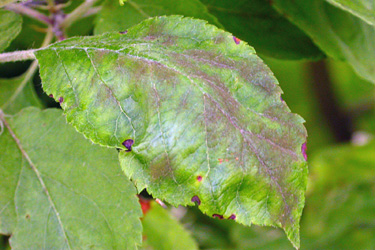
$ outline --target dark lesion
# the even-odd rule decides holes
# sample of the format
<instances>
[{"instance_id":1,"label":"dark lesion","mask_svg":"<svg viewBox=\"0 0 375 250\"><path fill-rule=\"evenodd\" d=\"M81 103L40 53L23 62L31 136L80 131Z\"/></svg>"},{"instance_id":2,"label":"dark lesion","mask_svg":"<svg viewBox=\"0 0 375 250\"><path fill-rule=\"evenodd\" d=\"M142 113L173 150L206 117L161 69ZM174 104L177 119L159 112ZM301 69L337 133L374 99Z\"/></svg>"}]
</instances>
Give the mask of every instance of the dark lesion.
<instances>
[{"instance_id":1,"label":"dark lesion","mask_svg":"<svg viewBox=\"0 0 375 250\"><path fill-rule=\"evenodd\" d=\"M122 144L125 148L127 148L126 152L131 152L132 150L132 145L134 144L134 140L130 139L125 140Z\"/></svg>"}]
</instances>

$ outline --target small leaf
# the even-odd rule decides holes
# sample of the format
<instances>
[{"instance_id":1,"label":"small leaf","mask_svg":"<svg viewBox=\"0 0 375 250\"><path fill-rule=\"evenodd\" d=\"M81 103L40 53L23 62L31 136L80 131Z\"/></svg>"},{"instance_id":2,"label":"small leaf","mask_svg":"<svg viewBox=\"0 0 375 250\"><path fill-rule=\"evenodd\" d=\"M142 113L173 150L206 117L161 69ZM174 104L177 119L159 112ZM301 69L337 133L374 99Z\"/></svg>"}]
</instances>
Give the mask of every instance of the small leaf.
<instances>
[{"instance_id":1,"label":"small leaf","mask_svg":"<svg viewBox=\"0 0 375 250\"><path fill-rule=\"evenodd\" d=\"M190 234L176 219L172 218L168 211L163 208L155 202L152 202L150 211L148 212L142 220L142 224L144 229L143 233L146 240L143 245L146 249L165 250L188 249L193 250L198 248L197 244Z\"/></svg>"},{"instance_id":2,"label":"small leaf","mask_svg":"<svg viewBox=\"0 0 375 250\"><path fill-rule=\"evenodd\" d=\"M368 23L368 24L375 25L375 2L372 0L325 0L332 4L344 10L349 12L354 15L355 15L360 18L364 21Z\"/></svg>"},{"instance_id":3,"label":"small leaf","mask_svg":"<svg viewBox=\"0 0 375 250\"><path fill-rule=\"evenodd\" d=\"M354 16L347 12L337 8L329 4L323 0L307 0L303 1L285 0L274 0L273 2L276 8L280 10L290 20L307 33L320 48L328 55L336 59L348 61L347 62L353 67L357 74L375 84L375 27Z\"/></svg>"},{"instance_id":4,"label":"small leaf","mask_svg":"<svg viewBox=\"0 0 375 250\"><path fill-rule=\"evenodd\" d=\"M253 49L244 42L236 43L232 35L202 21L178 16L149 19L128 30L127 34L109 33L100 36L69 39L37 51L36 56L40 64L44 91L56 98L64 97L62 106L69 122L87 137L95 142L106 146L127 149L120 153L120 160L124 171L136 184L139 191L146 187L156 198L163 199L174 205L195 205L191 198L197 195L201 202L199 208L210 216L229 218L234 215L237 221L246 225L257 224L282 227L295 245L299 244L298 224L304 203L304 192L306 187L307 165L300 150L306 139L306 131L302 124L303 119L297 115L292 114L284 102L280 100L281 89L269 68L257 57ZM130 149L122 144L129 139L134 140Z\"/></svg>"},{"instance_id":5,"label":"small leaf","mask_svg":"<svg viewBox=\"0 0 375 250\"><path fill-rule=\"evenodd\" d=\"M97 16L94 32L96 34L101 34L106 32L115 31L119 32L124 31L144 20L150 17L156 16L177 14L187 16L194 17L206 20L210 23L220 27L221 25L213 15L209 14L205 6L198 0L129 0L122 4L125 6L120 7L116 1L108 0L104 4Z\"/></svg>"},{"instance_id":6,"label":"small leaf","mask_svg":"<svg viewBox=\"0 0 375 250\"><path fill-rule=\"evenodd\" d=\"M0 107L5 113L10 114L14 114L18 112L23 108L30 106L33 106L41 108L42 104L38 98L36 93L30 80L25 82L25 75L21 76L9 79L0 79Z\"/></svg>"},{"instance_id":7,"label":"small leaf","mask_svg":"<svg viewBox=\"0 0 375 250\"><path fill-rule=\"evenodd\" d=\"M0 28L0 52L7 48L10 44L11 41L18 35L21 30L22 26L22 20L21 16L13 12L2 9L0 9L0 21L1 19ZM2 3L0 1L0 7Z\"/></svg>"},{"instance_id":8,"label":"small leaf","mask_svg":"<svg viewBox=\"0 0 375 250\"><path fill-rule=\"evenodd\" d=\"M75 131L71 126L67 125L61 111L56 109L52 110L41 111L35 108L27 108L13 117L6 117L8 124L4 132L0 137L0 148L5 149L0 155L0 194L0 233L12 234L11 243L13 249L135 249L141 242L141 224L139 218L142 214L136 195L135 189L131 182L121 173L116 156L116 151L103 148L92 144ZM15 135L11 135L10 128Z\"/></svg>"},{"instance_id":9,"label":"small leaf","mask_svg":"<svg viewBox=\"0 0 375 250\"><path fill-rule=\"evenodd\" d=\"M308 36L297 27L291 23L283 16L273 9L268 1L264 0L238 1L234 2L231 0L218 1L212 0L201 0L207 7L210 13L216 16L221 23L229 31L234 34L239 38L246 41L256 49L257 53L265 55L269 57L292 60L301 59L317 60L322 59L325 55L316 46Z\"/></svg>"}]
</instances>

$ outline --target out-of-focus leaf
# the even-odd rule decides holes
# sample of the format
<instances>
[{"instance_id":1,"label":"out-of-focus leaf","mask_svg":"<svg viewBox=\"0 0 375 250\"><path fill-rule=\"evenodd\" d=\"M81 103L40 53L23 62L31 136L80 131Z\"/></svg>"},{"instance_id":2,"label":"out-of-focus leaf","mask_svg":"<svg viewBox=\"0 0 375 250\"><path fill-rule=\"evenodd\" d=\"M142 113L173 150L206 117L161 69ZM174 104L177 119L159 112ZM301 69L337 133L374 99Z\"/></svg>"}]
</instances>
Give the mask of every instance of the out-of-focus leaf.
<instances>
[{"instance_id":1,"label":"out-of-focus leaf","mask_svg":"<svg viewBox=\"0 0 375 250\"><path fill-rule=\"evenodd\" d=\"M150 210L142 220L143 230L143 234L146 240L142 245L147 249L164 250L189 249L191 250L198 249L198 245L192 237L190 233L186 230L182 224L181 224L169 214L167 210L166 210L156 203L152 201Z\"/></svg>"},{"instance_id":2,"label":"out-of-focus leaf","mask_svg":"<svg viewBox=\"0 0 375 250\"><path fill-rule=\"evenodd\" d=\"M97 16L94 32L96 34L100 34L112 31L124 31L144 20L150 17L175 14L199 18L206 20L210 23L220 27L221 25L214 16L208 13L206 7L198 0L127 0L122 7L117 1L107 0Z\"/></svg>"},{"instance_id":3,"label":"out-of-focus leaf","mask_svg":"<svg viewBox=\"0 0 375 250\"><path fill-rule=\"evenodd\" d=\"M0 79L0 107L5 113L10 114L14 114L20 111L21 109L29 106L42 107L42 105L36 94L31 82L29 81L25 82L25 75L14 78L8 79Z\"/></svg>"},{"instance_id":4,"label":"out-of-focus leaf","mask_svg":"<svg viewBox=\"0 0 375 250\"><path fill-rule=\"evenodd\" d=\"M0 187L0 208L2 212L0 216L0 227L1 233L12 234L11 241L12 249L75 249L79 248L88 249L136 249L136 245L141 243L141 224L139 218L142 214L136 195L136 191L131 182L122 174L117 162L116 151L107 149L94 145L77 133L71 126L67 125L61 110L51 110L41 111L35 108L27 108L13 117L5 117L16 138L12 137L7 126L0 138L0 146L3 150L0 154L0 174L1 178Z\"/></svg>"},{"instance_id":5,"label":"out-of-focus leaf","mask_svg":"<svg viewBox=\"0 0 375 250\"><path fill-rule=\"evenodd\" d=\"M232 241L235 245L234 249L241 250L277 250L277 249L284 250L292 250L293 248L285 238L281 230L273 228L264 228L256 226L246 227L240 225L236 225L231 228L230 232L230 236Z\"/></svg>"},{"instance_id":6,"label":"out-of-focus leaf","mask_svg":"<svg viewBox=\"0 0 375 250\"><path fill-rule=\"evenodd\" d=\"M274 58L287 59L308 59L315 60L323 58L324 54L317 48L308 36L297 27L291 23L283 16L274 10L270 5L269 1L263 0L239 0L235 1L229 0L203 0L202 2L206 5L210 13L216 16L226 29L242 40L246 41L255 48L258 53Z\"/></svg>"},{"instance_id":7,"label":"out-of-focus leaf","mask_svg":"<svg viewBox=\"0 0 375 250\"><path fill-rule=\"evenodd\" d=\"M326 0L330 3L344 10L349 12L354 15L355 15L371 25L375 25L375 2L372 0Z\"/></svg>"},{"instance_id":8,"label":"out-of-focus leaf","mask_svg":"<svg viewBox=\"0 0 375 250\"><path fill-rule=\"evenodd\" d=\"M312 159L311 164L313 167L310 174L312 182L307 201L307 205L304 211L303 228L302 226L303 234L307 237L314 239L313 244L309 248L314 249L334 249L329 246L340 243L338 240L343 239L350 231L353 236L363 228L368 228L374 232L375 218L375 144L374 140L364 146L356 146L348 145L328 148ZM355 249L372 249L370 248L360 248L359 245Z\"/></svg>"},{"instance_id":9,"label":"out-of-focus leaf","mask_svg":"<svg viewBox=\"0 0 375 250\"><path fill-rule=\"evenodd\" d=\"M0 21L1 19L0 26L0 52L7 48L12 40L18 35L21 30L22 26L22 20L21 16L13 12L2 9L0 9ZM1 7L1 3L0 1L0 5Z\"/></svg>"},{"instance_id":10,"label":"out-of-focus leaf","mask_svg":"<svg viewBox=\"0 0 375 250\"><path fill-rule=\"evenodd\" d=\"M375 83L375 27L366 23L359 18L347 12L335 7L323 0L307 0L303 1L285 0L273 0L274 6L280 10L283 14L296 24L309 35L318 46L328 55L336 59L345 60L349 63L360 76L374 83Z\"/></svg>"},{"instance_id":11,"label":"out-of-focus leaf","mask_svg":"<svg viewBox=\"0 0 375 250\"><path fill-rule=\"evenodd\" d=\"M128 30L128 34L108 33L101 36L69 39L36 52L40 66L44 90L62 103L68 121L94 142L111 147L128 148L132 152L120 152L120 160L124 171L136 184L139 191L145 188L157 198L164 199L174 205L193 205L194 201L200 204L199 208L207 215L226 219L232 218L241 223L248 225L254 224L278 226L284 229L294 245L299 245L298 222L303 208L307 171L307 165L302 152L306 138L306 131L302 124L303 118L291 113L286 104L280 98L281 90L271 71L256 55L253 49L245 43L236 41L232 35L202 21L178 16L151 18Z\"/></svg>"}]
</instances>

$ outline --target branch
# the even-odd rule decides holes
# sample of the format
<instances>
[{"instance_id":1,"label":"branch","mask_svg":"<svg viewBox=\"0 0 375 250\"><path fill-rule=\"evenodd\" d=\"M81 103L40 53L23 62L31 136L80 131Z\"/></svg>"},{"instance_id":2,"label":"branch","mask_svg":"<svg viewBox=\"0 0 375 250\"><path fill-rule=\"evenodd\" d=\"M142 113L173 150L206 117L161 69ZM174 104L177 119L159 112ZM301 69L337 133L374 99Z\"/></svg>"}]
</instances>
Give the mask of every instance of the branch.
<instances>
[{"instance_id":1,"label":"branch","mask_svg":"<svg viewBox=\"0 0 375 250\"><path fill-rule=\"evenodd\" d=\"M313 81L312 86L315 93L314 93L319 103L321 112L335 138L336 142L346 142L350 140L352 132L352 125L351 120L349 116L343 112L336 99L327 67L324 61L320 61L316 62L312 62L309 64L310 72Z\"/></svg>"},{"instance_id":2,"label":"branch","mask_svg":"<svg viewBox=\"0 0 375 250\"><path fill-rule=\"evenodd\" d=\"M32 49L28 50L19 51L4 53L0 54L0 63L9 62L20 61L27 60L31 60L35 59L35 57L34 53L35 49Z\"/></svg>"},{"instance_id":3,"label":"branch","mask_svg":"<svg viewBox=\"0 0 375 250\"><path fill-rule=\"evenodd\" d=\"M50 19L45 15L35 10L20 4L9 4L4 7L4 8L12 11L18 13L28 16L45 24L49 25L52 23Z\"/></svg>"},{"instance_id":4,"label":"branch","mask_svg":"<svg viewBox=\"0 0 375 250\"><path fill-rule=\"evenodd\" d=\"M23 75L24 77L21 83L16 90L12 95L2 107L4 110L14 101L24 88L29 81L34 75L38 67L38 62L35 60L28 69ZM43 42L41 46L42 47L49 45L53 38L53 33L51 29L49 29Z\"/></svg>"},{"instance_id":5,"label":"branch","mask_svg":"<svg viewBox=\"0 0 375 250\"><path fill-rule=\"evenodd\" d=\"M66 16L65 20L61 22L61 28L65 29L68 27L77 20L81 18L82 16L88 12L88 10L99 0L87 0L79 6L69 14Z\"/></svg>"}]
</instances>

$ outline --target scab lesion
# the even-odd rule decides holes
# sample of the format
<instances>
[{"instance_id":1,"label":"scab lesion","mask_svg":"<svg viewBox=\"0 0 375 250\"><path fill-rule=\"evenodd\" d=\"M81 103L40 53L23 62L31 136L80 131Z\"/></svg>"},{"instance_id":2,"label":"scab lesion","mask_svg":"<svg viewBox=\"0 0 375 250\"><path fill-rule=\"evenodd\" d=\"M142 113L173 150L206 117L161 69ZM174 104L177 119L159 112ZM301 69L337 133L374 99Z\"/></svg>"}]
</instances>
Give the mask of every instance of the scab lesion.
<instances>
[{"instance_id":1,"label":"scab lesion","mask_svg":"<svg viewBox=\"0 0 375 250\"><path fill-rule=\"evenodd\" d=\"M132 150L132 145L134 144L134 140L130 139L125 140L122 144L125 148L127 148L126 152L131 152Z\"/></svg>"}]
</instances>

